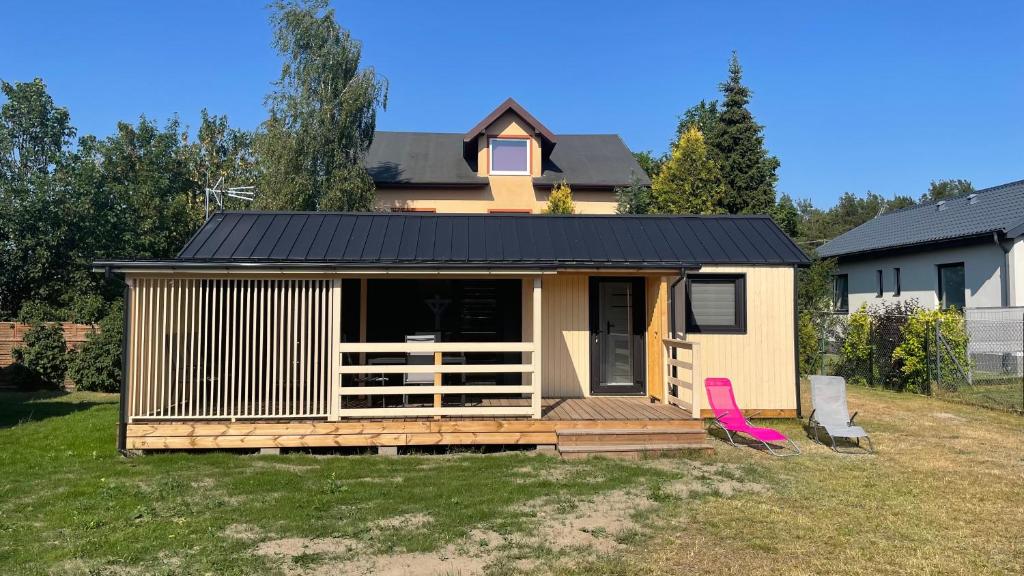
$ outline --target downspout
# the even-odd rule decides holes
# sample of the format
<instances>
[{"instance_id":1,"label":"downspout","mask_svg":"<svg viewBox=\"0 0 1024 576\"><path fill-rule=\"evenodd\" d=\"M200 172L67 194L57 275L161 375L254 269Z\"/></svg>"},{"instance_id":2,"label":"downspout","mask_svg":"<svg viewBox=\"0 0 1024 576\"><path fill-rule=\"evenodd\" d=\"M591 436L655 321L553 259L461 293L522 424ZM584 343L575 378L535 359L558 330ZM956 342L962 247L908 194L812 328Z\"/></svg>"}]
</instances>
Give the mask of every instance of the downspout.
<instances>
[{"instance_id":1,"label":"downspout","mask_svg":"<svg viewBox=\"0 0 1024 576\"><path fill-rule=\"evenodd\" d=\"M998 231L993 231L993 242L1004 252L1003 261L1001 267L1001 307L1007 307L1012 306L1017 303L1011 303L1010 298L1011 293L1010 284L1012 278L1010 270L1011 265L1010 254L1013 244L1008 247L1004 243L1000 241Z\"/></svg>"},{"instance_id":2,"label":"downspout","mask_svg":"<svg viewBox=\"0 0 1024 576\"><path fill-rule=\"evenodd\" d=\"M686 279L687 270L700 270L701 266L696 264L696 266L682 267L678 276L670 285L668 291L669 300L668 304L670 316L670 335L672 339L676 338L676 307L675 289L678 284Z\"/></svg>"},{"instance_id":3,"label":"downspout","mask_svg":"<svg viewBox=\"0 0 1024 576\"><path fill-rule=\"evenodd\" d=\"M795 378L796 408L796 414L798 419L802 418L801 395L800 352L800 331L798 301L798 267L794 265L793 270L794 274L793 279L793 317L794 339L794 356Z\"/></svg>"}]
</instances>

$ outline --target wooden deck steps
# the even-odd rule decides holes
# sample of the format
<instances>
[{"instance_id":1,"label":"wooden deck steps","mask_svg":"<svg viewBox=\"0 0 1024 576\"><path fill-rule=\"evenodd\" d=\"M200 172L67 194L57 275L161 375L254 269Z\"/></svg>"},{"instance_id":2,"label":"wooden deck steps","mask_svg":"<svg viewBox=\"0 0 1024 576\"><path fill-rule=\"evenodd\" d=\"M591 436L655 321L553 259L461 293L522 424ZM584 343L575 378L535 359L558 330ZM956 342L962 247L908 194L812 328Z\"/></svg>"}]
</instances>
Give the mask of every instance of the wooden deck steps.
<instances>
[{"instance_id":1,"label":"wooden deck steps","mask_svg":"<svg viewBox=\"0 0 1024 576\"><path fill-rule=\"evenodd\" d=\"M557 448L562 457L582 457L596 455L619 457L639 457L643 455L698 450L710 450L711 446L707 441L707 435L699 421L680 421L678 426L665 426L654 428L577 428L556 430Z\"/></svg>"}]
</instances>

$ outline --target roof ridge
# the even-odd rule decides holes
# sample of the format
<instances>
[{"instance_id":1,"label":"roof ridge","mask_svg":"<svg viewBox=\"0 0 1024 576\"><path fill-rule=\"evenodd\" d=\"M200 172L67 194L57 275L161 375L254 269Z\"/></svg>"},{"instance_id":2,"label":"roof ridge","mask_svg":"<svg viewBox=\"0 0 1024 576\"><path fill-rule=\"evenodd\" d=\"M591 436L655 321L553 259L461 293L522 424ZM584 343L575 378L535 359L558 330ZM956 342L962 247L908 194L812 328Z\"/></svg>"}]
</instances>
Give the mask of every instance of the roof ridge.
<instances>
[{"instance_id":1,"label":"roof ridge","mask_svg":"<svg viewBox=\"0 0 1024 576\"><path fill-rule=\"evenodd\" d=\"M672 219L687 218L710 219L766 219L771 220L771 216L766 214L556 214L534 213L483 213L475 212L471 213L449 212L436 213L432 212L408 212L400 211L392 212L380 211L326 211L304 210L224 210L213 213L216 215L323 215L384 216L429 218L450 217L508 217L512 218L539 217L550 219L562 218L591 219L603 218L620 219L634 218L639 219L650 219L661 218Z\"/></svg>"},{"instance_id":2,"label":"roof ridge","mask_svg":"<svg viewBox=\"0 0 1024 576\"><path fill-rule=\"evenodd\" d=\"M902 212L921 208L932 207L938 204L938 202L944 202L961 199L965 198L973 194L985 194L1002 189L1011 187L1024 185L1024 179L1016 181L976 190L975 191L939 199L937 200L930 200L926 202L917 202L913 205L889 212L884 212L878 217L889 214L896 214Z\"/></svg>"}]
</instances>

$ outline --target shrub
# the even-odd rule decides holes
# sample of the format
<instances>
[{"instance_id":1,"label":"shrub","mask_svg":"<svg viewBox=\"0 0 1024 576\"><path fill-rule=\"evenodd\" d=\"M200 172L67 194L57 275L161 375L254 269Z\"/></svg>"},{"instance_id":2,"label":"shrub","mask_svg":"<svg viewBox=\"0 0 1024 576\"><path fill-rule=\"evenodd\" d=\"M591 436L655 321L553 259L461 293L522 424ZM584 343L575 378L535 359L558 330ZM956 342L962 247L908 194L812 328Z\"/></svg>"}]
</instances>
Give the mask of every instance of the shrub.
<instances>
[{"instance_id":1,"label":"shrub","mask_svg":"<svg viewBox=\"0 0 1024 576\"><path fill-rule=\"evenodd\" d=\"M871 364L872 349L871 336L872 321L865 304L856 311L850 314L845 337L842 347L842 354L845 370L851 374L850 379L851 383L865 384L867 380L865 374L869 374L873 368Z\"/></svg>"},{"instance_id":2,"label":"shrub","mask_svg":"<svg viewBox=\"0 0 1024 576\"><path fill-rule=\"evenodd\" d=\"M820 363L820 342L818 328L815 326L811 312L805 311L800 313L799 318L799 353L800 369L801 375L808 375L817 373L818 367Z\"/></svg>"},{"instance_id":3,"label":"shrub","mask_svg":"<svg viewBox=\"0 0 1024 576\"><path fill-rule=\"evenodd\" d=\"M550 193L545 213L550 214L574 214L576 210L572 195L571 189L565 180L553 187Z\"/></svg>"},{"instance_id":4,"label":"shrub","mask_svg":"<svg viewBox=\"0 0 1024 576\"><path fill-rule=\"evenodd\" d=\"M90 333L86 341L74 356L70 365L69 376L80 390L107 392L116 392L120 388L122 363L123 302L116 301L99 323L99 330Z\"/></svg>"},{"instance_id":5,"label":"shrub","mask_svg":"<svg viewBox=\"0 0 1024 576\"><path fill-rule=\"evenodd\" d=\"M965 370L969 370L969 363L967 351L968 336L963 315L955 309L941 310L929 310L919 309L910 316L903 327L901 344L893 351L893 361L898 363L904 385L908 391L925 393L930 392L929 374L934 367L928 364L934 361L935 349L926 354L928 346L935 347L935 330L937 321L943 339L949 346L940 356L941 360L942 379L947 382L959 381L957 364Z\"/></svg>"},{"instance_id":6,"label":"shrub","mask_svg":"<svg viewBox=\"0 0 1024 576\"><path fill-rule=\"evenodd\" d=\"M23 340L25 345L12 351L15 362L25 367L26 371L21 371L13 376L16 386L23 389L40 388L54 388L62 386L67 370L68 354L61 324L52 324L36 323L26 333Z\"/></svg>"}]
</instances>

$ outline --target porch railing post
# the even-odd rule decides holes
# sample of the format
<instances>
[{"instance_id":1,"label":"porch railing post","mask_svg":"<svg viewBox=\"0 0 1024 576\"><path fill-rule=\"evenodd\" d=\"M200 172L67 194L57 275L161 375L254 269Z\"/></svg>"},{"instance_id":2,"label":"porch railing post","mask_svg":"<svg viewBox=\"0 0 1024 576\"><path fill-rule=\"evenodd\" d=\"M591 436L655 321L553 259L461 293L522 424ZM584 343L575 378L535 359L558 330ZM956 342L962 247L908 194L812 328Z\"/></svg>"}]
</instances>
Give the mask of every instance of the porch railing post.
<instances>
[{"instance_id":1,"label":"porch railing post","mask_svg":"<svg viewBox=\"0 0 1024 576\"><path fill-rule=\"evenodd\" d=\"M694 342L691 346L692 370L691 368L692 378L692 417L695 419L701 419L702 403L704 393L704 384L700 367L700 343Z\"/></svg>"},{"instance_id":2,"label":"porch railing post","mask_svg":"<svg viewBox=\"0 0 1024 576\"><path fill-rule=\"evenodd\" d=\"M330 403L328 411L328 421L339 421L340 398L339 394L341 382L340 368L342 363L341 353L338 348L341 341L341 318L342 284L341 279L334 279L331 283L331 312L330 316L331 328L331 336L329 348L329 356L331 360L331 373L330 377L331 387L331 392L329 396Z\"/></svg>"},{"instance_id":3,"label":"porch railing post","mask_svg":"<svg viewBox=\"0 0 1024 576\"><path fill-rule=\"evenodd\" d=\"M663 350L663 388L664 386L662 401L663 404L670 404L669 399L671 388L670 378L672 373L671 367L669 363L673 356L673 348L668 344L667 340L662 342Z\"/></svg>"},{"instance_id":4,"label":"porch railing post","mask_svg":"<svg viewBox=\"0 0 1024 576\"><path fill-rule=\"evenodd\" d=\"M531 381L533 389L531 396L531 404L534 419L540 419L542 415L542 281L541 277L534 277L533 282L532 311L533 318L532 335L533 345L531 355L532 369Z\"/></svg>"}]
</instances>

